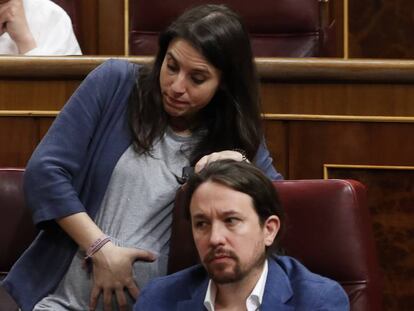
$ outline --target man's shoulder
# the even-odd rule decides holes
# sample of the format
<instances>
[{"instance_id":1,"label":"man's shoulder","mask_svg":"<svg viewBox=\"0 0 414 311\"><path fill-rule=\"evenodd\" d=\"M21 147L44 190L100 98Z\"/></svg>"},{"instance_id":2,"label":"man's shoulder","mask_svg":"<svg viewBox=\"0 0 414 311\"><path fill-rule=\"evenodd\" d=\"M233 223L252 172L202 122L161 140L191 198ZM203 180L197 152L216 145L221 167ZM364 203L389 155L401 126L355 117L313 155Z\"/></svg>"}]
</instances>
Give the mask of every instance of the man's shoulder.
<instances>
[{"instance_id":1,"label":"man's shoulder","mask_svg":"<svg viewBox=\"0 0 414 311\"><path fill-rule=\"evenodd\" d=\"M155 278L146 285L138 298L133 311L150 310L171 310L175 308L180 301L183 301L191 298L194 291L200 290L203 286L208 284L208 278L203 267L199 265L197 265L167 276Z\"/></svg>"},{"instance_id":2,"label":"man's shoulder","mask_svg":"<svg viewBox=\"0 0 414 311\"><path fill-rule=\"evenodd\" d=\"M271 260L274 264L282 269L288 280L293 296L293 300L299 305L303 303L320 307L321 306L331 305L338 306L338 310L347 310L348 306L348 299L345 292L339 283L329 278L312 272L296 259L286 256L279 256ZM277 268L272 270L277 272Z\"/></svg>"},{"instance_id":3,"label":"man's shoulder","mask_svg":"<svg viewBox=\"0 0 414 311\"><path fill-rule=\"evenodd\" d=\"M199 284L205 280L207 276L204 268L200 265L197 265L177 272L173 274L153 279L145 288L147 289L161 291L165 290L167 291L171 291L171 287L178 288L189 288L195 285Z\"/></svg>"},{"instance_id":4,"label":"man's shoulder","mask_svg":"<svg viewBox=\"0 0 414 311\"><path fill-rule=\"evenodd\" d=\"M282 268L289 278L291 282L297 282L306 281L318 283L325 283L336 282L321 275L312 272L299 261L293 257L285 256L279 256L271 259L276 263Z\"/></svg>"}]
</instances>

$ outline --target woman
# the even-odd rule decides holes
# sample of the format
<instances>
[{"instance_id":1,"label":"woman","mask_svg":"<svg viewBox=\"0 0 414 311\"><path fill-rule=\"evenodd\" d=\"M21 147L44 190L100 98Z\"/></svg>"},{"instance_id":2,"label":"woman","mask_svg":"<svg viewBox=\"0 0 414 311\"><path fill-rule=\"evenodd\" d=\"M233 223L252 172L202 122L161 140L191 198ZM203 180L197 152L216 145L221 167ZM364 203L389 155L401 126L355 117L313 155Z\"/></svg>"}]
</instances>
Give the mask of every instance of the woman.
<instances>
[{"instance_id":1,"label":"woman","mask_svg":"<svg viewBox=\"0 0 414 311\"><path fill-rule=\"evenodd\" d=\"M220 159L251 160L272 179L281 179L280 175L274 170L270 156L263 143L258 105L258 88L248 35L238 16L226 7L218 5L204 5L185 12L160 35L158 53L152 67L142 67L123 61L108 61L93 71L85 80L66 105L34 153L28 165L25 177L26 202L32 208L35 222L42 230L37 239L15 265L5 282L5 286L24 310L74 310L118 308L124 310L131 306L141 287L152 278L166 273L172 206L175 193L180 185L182 167L193 166L200 171L208 162ZM89 261L89 269L84 264L85 250Z\"/></svg>"}]
</instances>

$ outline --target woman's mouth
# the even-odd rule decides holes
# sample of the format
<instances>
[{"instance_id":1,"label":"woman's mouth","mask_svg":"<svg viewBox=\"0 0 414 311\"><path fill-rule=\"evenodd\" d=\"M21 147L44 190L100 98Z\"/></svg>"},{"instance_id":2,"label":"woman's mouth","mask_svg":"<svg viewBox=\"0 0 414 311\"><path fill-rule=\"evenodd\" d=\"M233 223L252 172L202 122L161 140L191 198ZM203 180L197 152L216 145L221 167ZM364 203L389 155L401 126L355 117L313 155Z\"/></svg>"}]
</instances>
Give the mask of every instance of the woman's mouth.
<instances>
[{"instance_id":1,"label":"woman's mouth","mask_svg":"<svg viewBox=\"0 0 414 311\"><path fill-rule=\"evenodd\" d=\"M177 107L183 107L188 106L188 102L175 99L165 94L164 96L165 96L167 104Z\"/></svg>"}]
</instances>

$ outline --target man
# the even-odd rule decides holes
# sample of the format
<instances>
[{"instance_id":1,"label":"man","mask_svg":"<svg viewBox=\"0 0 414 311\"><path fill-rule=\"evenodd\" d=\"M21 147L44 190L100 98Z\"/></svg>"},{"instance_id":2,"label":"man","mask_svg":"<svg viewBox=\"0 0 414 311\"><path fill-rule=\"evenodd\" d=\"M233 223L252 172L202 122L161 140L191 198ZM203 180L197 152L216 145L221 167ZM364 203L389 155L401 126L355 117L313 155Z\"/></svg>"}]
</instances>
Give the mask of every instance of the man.
<instances>
[{"instance_id":1,"label":"man","mask_svg":"<svg viewBox=\"0 0 414 311\"><path fill-rule=\"evenodd\" d=\"M64 10L53 2L49 0L0 0L0 54L42 55L80 55L81 51L73 31L71 20Z\"/></svg>"},{"instance_id":2,"label":"man","mask_svg":"<svg viewBox=\"0 0 414 311\"><path fill-rule=\"evenodd\" d=\"M247 163L224 160L209 164L204 170L190 178L187 185L189 207L193 236L202 265L196 266L171 275L153 280L143 291L135 306L135 310L262 310L349 310L348 298L339 284L327 278L314 274L293 258L285 256L270 256L275 240L283 225L283 213L275 190L272 184L258 169Z\"/></svg>"}]
</instances>

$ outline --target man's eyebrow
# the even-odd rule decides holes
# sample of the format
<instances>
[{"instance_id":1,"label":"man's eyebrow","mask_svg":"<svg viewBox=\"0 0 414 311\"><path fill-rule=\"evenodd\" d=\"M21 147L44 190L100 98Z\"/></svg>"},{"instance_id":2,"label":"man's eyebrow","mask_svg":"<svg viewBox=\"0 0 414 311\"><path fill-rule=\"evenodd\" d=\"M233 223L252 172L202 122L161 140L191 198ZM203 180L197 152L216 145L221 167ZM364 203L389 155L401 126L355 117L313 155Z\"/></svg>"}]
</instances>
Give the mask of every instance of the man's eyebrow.
<instances>
[{"instance_id":1,"label":"man's eyebrow","mask_svg":"<svg viewBox=\"0 0 414 311\"><path fill-rule=\"evenodd\" d=\"M195 212L192 216L192 218L197 218L199 219L204 218L202 219L206 218L205 214L200 212Z\"/></svg>"},{"instance_id":2,"label":"man's eyebrow","mask_svg":"<svg viewBox=\"0 0 414 311\"><path fill-rule=\"evenodd\" d=\"M240 214L239 212L232 210L229 210L225 211L221 213L220 214L225 217L232 216L239 216Z\"/></svg>"}]
</instances>

